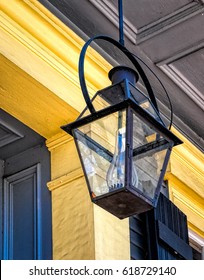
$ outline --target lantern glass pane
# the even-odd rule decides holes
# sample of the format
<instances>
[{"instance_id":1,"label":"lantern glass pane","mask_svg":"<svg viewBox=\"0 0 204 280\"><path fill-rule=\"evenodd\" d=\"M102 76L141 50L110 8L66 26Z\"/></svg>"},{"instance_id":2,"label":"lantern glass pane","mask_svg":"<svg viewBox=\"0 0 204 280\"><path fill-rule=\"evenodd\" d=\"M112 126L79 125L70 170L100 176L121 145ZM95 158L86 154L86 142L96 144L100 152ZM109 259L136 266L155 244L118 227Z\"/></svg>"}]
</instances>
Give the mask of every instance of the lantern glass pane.
<instances>
[{"instance_id":1,"label":"lantern glass pane","mask_svg":"<svg viewBox=\"0 0 204 280\"><path fill-rule=\"evenodd\" d=\"M116 84L103 89L97 92L92 99L92 104L97 112L98 111L99 111L110 106L118 103L123 101L125 99L125 95L124 90L122 86L122 84ZM90 115L90 112L88 108L85 108L82 113L81 112L80 118Z\"/></svg>"},{"instance_id":2,"label":"lantern glass pane","mask_svg":"<svg viewBox=\"0 0 204 280\"><path fill-rule=\"evenodd\" d=\"M133 165L136 171L138 179L137 189L143 193L147 198L152 199L154 198L156 189L160 178L161 172L166 154L168 148L170 144L167 140L162 137L153 129L149 125L145 123L135 115L133 115Z\"/></svg>"},{"instance_id":3,"label":"lantern glass pane","mask_svg":"<svg viewBox=\"0 0 204 280\"><path fill-rule=\"evenodd\" d=\"M155 109L152 104L149 98L141 91L138 88L134 87L130 82L129 84L129 88L131 96L133 99L135 101L147 112L159 122L163 124L163 122Z\"/></svg>"},{"instance_id":4,"label":"lantern glass pane","mask_svg":"<svg viewBox=\"0 0 204 280\"><path fill-rule=\"evenodd\" d=\"M125 132L126 114L124 110L107 116L82 126L74 130L74 136L77 143L81 161L84 169L92 197L93 198L124 188L125 176Z\"/></svg>"}]
</instances>

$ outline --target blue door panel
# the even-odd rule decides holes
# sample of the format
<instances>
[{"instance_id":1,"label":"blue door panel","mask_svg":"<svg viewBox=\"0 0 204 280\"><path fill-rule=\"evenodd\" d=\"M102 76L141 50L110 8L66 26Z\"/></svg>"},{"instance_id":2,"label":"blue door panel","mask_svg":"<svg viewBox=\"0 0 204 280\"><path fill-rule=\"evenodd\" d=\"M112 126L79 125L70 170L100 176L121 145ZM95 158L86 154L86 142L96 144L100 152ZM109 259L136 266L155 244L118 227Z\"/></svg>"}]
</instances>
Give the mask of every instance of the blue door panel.
<instances>
[{"instance_id":1,"label":"blue door panel","mask_svg":"<svg viewBox=\"0 0 204 280\"><path fill-rule=\"evenodd\" d=\"M13 193L13 201L10 202L13 203L13 211L12 216L13 214L13 220L11 226L13 223L13 228L11 233L13 237L13 248L11 248L10 252L14 251L13 252L13 257L11 254L10 258L14 259L20 259L24 260L28 258L31 259L35 259L35 229L36 225L35 216L36 208L34 198L34 193L36 192L36 188L35 183L32 177L24 180L18 183L14 183L11 190Z\"/></svg>"}]
</instances>

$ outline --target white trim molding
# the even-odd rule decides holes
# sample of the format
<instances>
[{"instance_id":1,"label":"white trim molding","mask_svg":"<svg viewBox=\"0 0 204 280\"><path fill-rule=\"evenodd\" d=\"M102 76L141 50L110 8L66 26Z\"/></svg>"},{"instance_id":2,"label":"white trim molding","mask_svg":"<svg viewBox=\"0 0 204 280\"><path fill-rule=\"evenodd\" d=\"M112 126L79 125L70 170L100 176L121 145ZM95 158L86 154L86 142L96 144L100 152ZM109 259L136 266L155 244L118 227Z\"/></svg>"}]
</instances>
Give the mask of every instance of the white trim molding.
<instances>
[{"instance_id":1,"label":"white trim molding","mask_svg":"<svg viewBox=\"0 0 204 280\"><path fill-rule=\"evenodd\" d=\"M201 253L201 257L203 261L204 259L204 238L203 238L190 229L189 230L189 239L190 243L192 246L194 248Z\"/></svg>"}]
</instances>

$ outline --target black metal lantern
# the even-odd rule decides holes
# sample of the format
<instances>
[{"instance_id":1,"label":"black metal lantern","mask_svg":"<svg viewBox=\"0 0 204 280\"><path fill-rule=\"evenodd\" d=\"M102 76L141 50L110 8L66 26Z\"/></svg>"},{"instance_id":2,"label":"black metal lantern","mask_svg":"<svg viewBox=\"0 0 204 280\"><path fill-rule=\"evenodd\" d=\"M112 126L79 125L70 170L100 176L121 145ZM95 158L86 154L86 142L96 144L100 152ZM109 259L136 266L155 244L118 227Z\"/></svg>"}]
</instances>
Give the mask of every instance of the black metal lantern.
<instances>
[{"instance_id":1,"label":"black metal lantern","mask_svg":"<svg viewBox=\"0 0 204 280\"><path fill-rule=\"evenodd\" d=\"M74 137L77 148L89 190L91 199L94 203L121 219L128 217L135 214L144 212L156 206L172 147L182 143L171 131L167 129L160 116L154 95L146 76L138 63L125 47L118 42L109 37L100 35L88 41L84 46L80 55L79 68L79 73L81 88L87 104L87 106L76 121L67 125L62 127L63 129ZM96 93L92 100L90 100L86 86L84 76L84 58L86 50L89 45L95 39L102 39L110 42L119 48L131 61L142 78L149 94L149 97L144 94L137 88L136 83L139 77L136 71L130 68L123 66L117 66L109 72L109 77L112 81L112 85L101 90Z\"/></svg>"}]
</instances>

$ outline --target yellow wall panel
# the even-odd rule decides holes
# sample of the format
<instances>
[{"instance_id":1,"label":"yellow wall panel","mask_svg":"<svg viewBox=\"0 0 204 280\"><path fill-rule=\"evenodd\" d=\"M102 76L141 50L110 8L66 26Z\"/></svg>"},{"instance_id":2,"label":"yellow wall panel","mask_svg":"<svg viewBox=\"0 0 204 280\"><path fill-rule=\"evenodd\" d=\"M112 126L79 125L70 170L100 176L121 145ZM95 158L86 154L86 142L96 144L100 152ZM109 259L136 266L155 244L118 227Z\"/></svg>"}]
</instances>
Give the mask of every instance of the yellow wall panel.
<instances>
[{"instance_id":1,"label":"yellow wall panel","mask_svg":"<svg viewBox=\"0 0 204 280\"><path fill-rule=\"evenodd\" d=\"M94 259L95 257L94 240L93 217L93 206L90 201L88 193L85 182L83 177L79 177L78 179L72 180L66 184L61 187L59 182L58 186L52 192L52 202L53 236L53 258L61 260Z\"/></svg>"},{"instance_id":2,"label":"yellow wall panel","mask_svg":"<svg viewBox=\"0 0 204 280\"><path fill-rule=\"evenodd\" d=\"M95 240L95 254L97 260L130 260L130 242L129 223L129 219L120 220L106 211L94 204L94 218Z\"/></svg>"}]
</instances>

